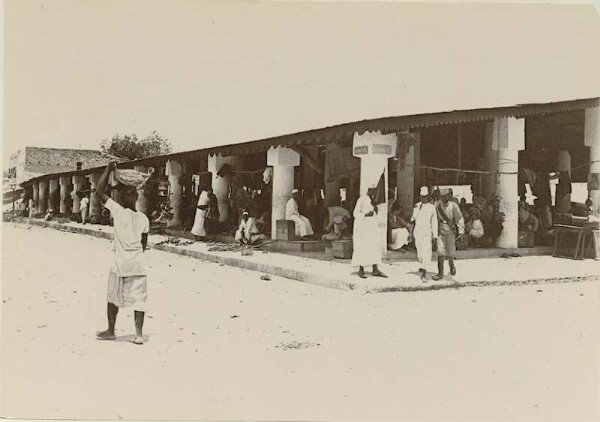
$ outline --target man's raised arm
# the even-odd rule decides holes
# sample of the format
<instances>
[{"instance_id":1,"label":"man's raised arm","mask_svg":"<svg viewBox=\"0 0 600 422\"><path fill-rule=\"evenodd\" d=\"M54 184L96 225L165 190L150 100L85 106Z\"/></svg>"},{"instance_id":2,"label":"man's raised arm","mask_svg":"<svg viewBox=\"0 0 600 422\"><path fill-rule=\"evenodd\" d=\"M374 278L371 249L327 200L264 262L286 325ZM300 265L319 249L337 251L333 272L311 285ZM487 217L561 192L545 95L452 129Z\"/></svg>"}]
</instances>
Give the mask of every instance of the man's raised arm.
<instances>
[{"instance_id":1,"label":"man's raised arm","mask_svg":"<svg viewBox=\"0 0 600 422\"><path fill-rule=\"evenodd\" d=\"M117 164L115 162L111 162L105 169L99 180L97 184L95 193L98 198L104 205L109 198L110 200L110 196L105 193L105 191L108 179L111 172L112 171L117 168Z\"/></svg>"}]
</instances>

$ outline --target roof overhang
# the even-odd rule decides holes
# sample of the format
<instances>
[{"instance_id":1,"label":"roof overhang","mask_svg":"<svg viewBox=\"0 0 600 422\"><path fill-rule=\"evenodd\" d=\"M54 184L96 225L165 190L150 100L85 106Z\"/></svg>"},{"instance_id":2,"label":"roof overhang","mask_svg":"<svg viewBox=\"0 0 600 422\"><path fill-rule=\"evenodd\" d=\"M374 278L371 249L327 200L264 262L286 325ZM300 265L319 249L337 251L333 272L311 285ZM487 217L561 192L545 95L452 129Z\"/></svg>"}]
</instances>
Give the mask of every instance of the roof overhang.
<instances>
[{"instance_id":1,"label":"roof overhang","mask_svg":"<svg viewBox=\"0 0 600 422\"><path fill-rule=\"evenodd\" d=\"M511 117L522 118L587 109L600 106L600 97L540 104L527 104L504 107L463 110L390 117L365 120L337 125L323 128L258 140L212 147L145 158L124 163L124 167L143 166L157 166L164 165L168 160L189 161L203 159L210 155L219 154L225 156L256 153L265 151L272 147L282 146L323 145L332 142L343 142L351 139L354 133L362 134L367 131L379 131L386 133L412 131L435 126L484 121L491 121L496 118ZM30 179L21 186L25 186L50 177L54 178L71 175L84 175L103 170L104 166L82 170L49 174Z\"/></svg>"}]
</instances>

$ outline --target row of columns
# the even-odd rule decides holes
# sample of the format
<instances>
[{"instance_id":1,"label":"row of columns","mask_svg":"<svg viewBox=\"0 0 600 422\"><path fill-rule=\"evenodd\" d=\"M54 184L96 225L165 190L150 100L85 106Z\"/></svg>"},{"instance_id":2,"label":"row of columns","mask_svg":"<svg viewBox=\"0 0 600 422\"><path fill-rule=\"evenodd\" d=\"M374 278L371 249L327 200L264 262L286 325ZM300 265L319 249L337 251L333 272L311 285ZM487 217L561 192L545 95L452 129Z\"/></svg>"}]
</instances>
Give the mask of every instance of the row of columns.
<instances>
[{"instance_id":1,"label":"row of columns","mask_svg":"<svg viewBox=\"0 0 600 422\"><path fill-rule=\"evenodd\" d=\"M486 126L485 149L485 164L494 177L490 177L485 187L487 192L495 192L500 199L500 211L505 215L504 226L496 245L502 248L514 248L518 246L518 153L525 148L525 119L508 118L497 118ZM353 141L353 156L361 159L360 195L364 194L369 186L377 183L383 173L386 186L386 204L388 191L388 158L398 156L398 196L402 203L414 204L414 188L421 183L415 176L414 165L419 162L419 134L410 135L417 141L406 144L398 141L398 135L378 132L366 132L362 134L355 133ZM272 235L276 236L276 221L285 218L285 207L294 186L294 167L300 166L300 155L291 149L282 146L267 150L267 165L273 167L272 188ZM600 201L600 106L585 111L585 145L590 148L590 167L588 181L589 196L597 214ZM38 205L38 212L43 213L49 198L56 200L59 181L61 189L60 204L50 204L51 208L58 206L61 213L67 212L66 199L69 186L73 186L73 212L79 212L79 198L74 194L82 182L82 175L41 181L33 186L33 198ZM212 188L219 202L220 221L227 221L229 212L227 197L229 189L228 179L217 174L224 164L231 164L233 157L224 157L220 154L208 156L208 169L212 174ZM170 202L174 216L168 226L181 226L182 188L180 178L182 174L182 163L169 159L166 168L169 184ZM383 206L380 213L381 244L383 251L387 249L386 233L387 229L387 206ZM559 153L558 170L571 171L571 157L566 150ZM90 195L90 215L100 215L101 205L96 196ZM141 191L136 206L139 211L146 212L147 208L144 195ZM570 195L565 195L558 200L557 207L561 209L570 206ZM92 173L90 183L94 188L100 177L99 173ZM146 167L136 166L136 171L147 172Z\"/></svg>"}]
</instances>

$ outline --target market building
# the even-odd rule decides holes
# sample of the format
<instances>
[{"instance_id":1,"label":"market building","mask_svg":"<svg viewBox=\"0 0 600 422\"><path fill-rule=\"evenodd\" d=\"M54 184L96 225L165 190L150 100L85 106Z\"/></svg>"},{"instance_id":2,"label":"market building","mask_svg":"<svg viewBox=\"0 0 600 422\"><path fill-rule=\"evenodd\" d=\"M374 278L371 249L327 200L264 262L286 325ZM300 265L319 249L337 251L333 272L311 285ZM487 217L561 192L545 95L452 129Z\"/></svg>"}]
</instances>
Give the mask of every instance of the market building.
<instances>
[{"instance_id":1,"label":"market building","mask_svg":"<svg viewBox=\"0 0 600 422\"><path fill-rule=\"evenodd\" d=\"M146 171L150 166L156 170L139 202L139 209L150 214L162 203L171 206L173 217L167 225L188 230L200 186L211 185L219 201L221 223L230 229L238 223L234 200L240 189L259 192L262 199L255 207L257 215L266 211L271 215L271 237L277 239L276 221L284 219L286 203L295 187L299 189L306 204L305 210L319 234L324 222L318 210L345 199L350 209L354 201L385 173L387 200L397 199L409 215L420 186L468 186L475 197L491 198L497 195L504 220L495 240L496 247L515 248L519 246L518 202L524 183L533 191L533 182L526 175L560 174L562 178L568 176L568 184L585 183L597 215L600 198L600 110L598 97L559 102L391 117L349 123L266 139L171 154L122 163L121 167ZM66 192L76 190L82 179L88 176L93 188L103 169L103 165L88 169L55 172L32 178L21 185L43 204L48 196L58 198L61 215L76 212L68 202ZM556 211L568 213L571 207L570 189L555 194L552 205ZM549 177L537 177L538 192L543 192L551 200ZM98 215L101 211L99 204L92 200L91 215Z\"/></svg>"}]
</instances>

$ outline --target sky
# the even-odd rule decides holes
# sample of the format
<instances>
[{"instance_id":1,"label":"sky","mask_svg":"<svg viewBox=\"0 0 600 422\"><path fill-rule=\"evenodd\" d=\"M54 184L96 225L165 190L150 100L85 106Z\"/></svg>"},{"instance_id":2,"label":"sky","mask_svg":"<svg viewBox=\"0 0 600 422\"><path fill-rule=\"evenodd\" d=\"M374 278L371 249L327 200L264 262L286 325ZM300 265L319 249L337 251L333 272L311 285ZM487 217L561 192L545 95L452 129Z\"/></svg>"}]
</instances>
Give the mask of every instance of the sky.
<instances>
[{"instance_id":1,"label":"sky","mask_svg":"<svg viewBox=\"0 0 600 422\"><path fill-rule=\"evenodd\" d=\"M386 2L357 3L152 0L4 0L4 164L9 154L24 146L99 148L100 141L115 134L135 133L142 137L154 129L173 142L174 152L253 140L366 119L411 114L587 98L600 96L600 16L595 6L492 4L421 4Z\"/></svg>"}]
</instances>

